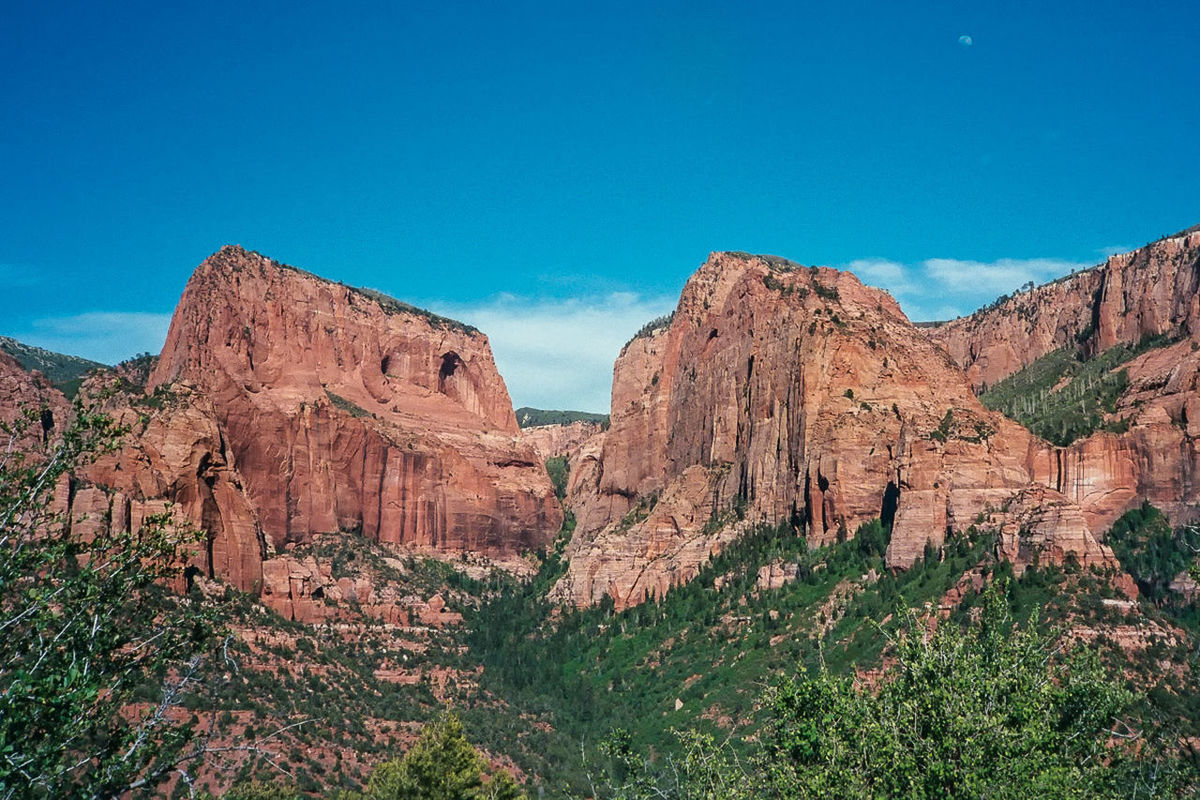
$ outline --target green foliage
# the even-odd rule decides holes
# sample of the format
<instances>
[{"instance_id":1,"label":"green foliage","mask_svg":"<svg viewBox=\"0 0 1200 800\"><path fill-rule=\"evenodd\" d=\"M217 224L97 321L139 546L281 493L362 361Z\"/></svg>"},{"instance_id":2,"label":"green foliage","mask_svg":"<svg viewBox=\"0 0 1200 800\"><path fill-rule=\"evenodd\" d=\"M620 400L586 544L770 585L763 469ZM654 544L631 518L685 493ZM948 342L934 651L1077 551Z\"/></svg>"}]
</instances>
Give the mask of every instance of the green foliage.
<instances>
[{"instance_id":1,"label":"green foliage","mask_svg":"<svg viewBox=\"0 0 1200 800\"><path fill-rule=\"evenodd\" d=\"M222 796L223 800L300 800L301 796L300 792L293 786L266 782L254 781L235 784Z\"/></svg>"},{"instance_id":2,"label":"green foliage","mask_svg":"<svg viewBox=\"0 0 1200 800\"><path fill-rule=\"evenodd\" d=\"M563 573L562 559L552 553L532 583L514 586L469 615L468 649L485 667L481 680L486 689L529 714L541 715L554 729L555 736L539 741L539 752L510 752L526 770L546 777L551 785L578 794L590 791L586 773L597 756L594 745L615 726L628 730L635 747L667 753L678 743L672 729L695 729L700 733L728 740L728 759L744 758L761 723L757 688L781 671L819 663L822 651L833 670L876 663L887 639L871 620L884 620L899 605L919 606L941 597L984 556L992 541L986 537L955 537L930 561L893 576L878 554L887 548L886 529L876 520L861 526L852 541L812 550L789 524L756 526L711 559L694 579L619 613L610 601L579 610L558 609L545 600L545 593ZM760 588L759 571L768 565L796 576L780 588Z\"/></svg>"},{"instance_id":3,"label":"green foliage","mask_svg":"<svg viewBox=\"0 0 1200 800\"><path fill-rule=\"evenodd\" d=\"M576 421L598 423L606 429L609 422L609 415L596 413L564 410L546 410L529 407L522 407L515 410L519 426L523 428L547 425L568 425Z\"/></svg>"},{"instance_id":4,"label":"green foliage","mask_svg":"<svg viewBox=\"0 0 1200 800\"><path fill-rule=\"evenodd\" d=\"M757 750L745 761L730 757L709 738L694 735L683 759L668 755L656 769L637 753L626 734L609 741L606 751L616 762L610 772L609 796L622 799L661 798L882 798L1067 798L1171 796L1169 777L1110 741L1133 695L1106 677L1094 652L1078 650L1062 655L1036 625L1014 626L1004 594L993 585L984 595L981 618L964 629L945 621L931 634L922 620L910 613L899 636L890 636L895 659L876 688L837 675L826 666L776 682L762 698L767 714ZM696 744L705 760L701 769L680 769L679 764L696 764Z\"/></svg>"},{"instance_id":5,"label":"green foliage","mask_svg":"<svg viewBox=\"0 0 1200 800\"><path fill-rule=\"evenodd\" d=\"M661 329L665 329L672 324L675 313L673 310L672 312L654 319L642 326L624 346L622 352L635 340L651 336Z\"/></svg>"},{"instance_id":6,"label":"green foliage","mask_svg":"<svg viewBox=\"0 0 1200 800\"><path fill-rule=\"evenodd\" d=\"M818 297L829 300L839 300L840 296L836 287L831 286L827 286L814 279L812 283L814 291Z\"/></svg>"},{"instance_id":7,"label":"green foliage","mask_svg":"<svg viewBox=\"0 0 1200 800\"><path fill-rule=\"evenodd\" d=\"M681 749L681 755L667 754L665 768L655 769L634 749L632 736L625 729L616 729L600 743L600 752L607 760L606 768L608 782L601 794L612 800L661 800L666 797L690 800L737 800L748 797L747 777L731 748L718 743L713 735L690 730L674 732Z\"/></svg>"},{"instance_id":8,"label":"green foliage","mask_svg":"<svg viewBox=\"0 0 1200 800\"><path fill-rule=\"evenodd\" d=\"M986 440L996 432L989 424L982 420L972 420L961 419L955 416L954 409L948 409L937 427L930 434L930 438L940 442L945 442L951 439L958 439L974 443L979 443Z\"/></svg>"},{"instance_id":9,"label":"green foliage","mask_svg":"<svg viewBox=\"0 0 1200 800\"><path fill-rule=\"evenodd\" d=\"M1127 373L1121 367L1139 354L1171 343L1167 337L1149 337L1135 346L1117 345L1087 360L1066 347L1049 353L985 391L980 398L987 408L999 411L1024 425L1037 435L1059 446L1065 446L1098 430L1121 428L1122 420L1106 421L1106 416L1116 413L1118 400L1128 387Z\"/></svg>"},{"instance_id":10,"label":"green foliage","mask_svg":"<svg viewBox=\"0 0 1200 800\"><path fill-rule=\"evenodd\" d=\"M1113 774L1105 762L1122 756L1106 747L1113 721L1132 699L1126 691L1106 678L1094 654L1080 652L1056 661L1051 641L1032 624L1015 629L1004 597L994 586L988 589L981 621L966 630L945 623L930 635L921 621L911 615L903 636L893 641L896 660L876 692L822 669L814 675L781 681L768 695L771 714L759 763L762 779L772 795L785 798L814 796L944 798L1010 797L1089 797L1118 796L1109 785Z\"/></svg>"},{"instance_id":11,"label":"green foliage","mask_svg":"<svg viewBox=\"0 0 1200 800\"><path fill-rule=\"evenodd\" d=\"M1140 592L1151 602L1161 604L1170 598L1169 584L1181 573L1193 564L1200 549L1200 537L1194 529L1184 528L1174 531L1165 516L1147 501L1140 506L1127 512L1114 523L1104 540L1112 547L1122 565L1136 581Z\"/></svg>"},{"instance_id":12,"label":"green foliage","mask_svg":"<svg viewBox=\"0 0 1200 800\"><path fill-rule=\"evenodd\" d=\"M890 539L889 532L878 518L869 521L860 526L855 535L854 539L860 552L867 558L884 556Z\"/></svg>"},{"instance_id":13,"label":"green foliage","mask_svg":"<svg viewBox=\"0 0 1200 800\"><path fill-rule=\"evenodd\" d=\"M326 389L325 393L332 404L337 408L348 413L355 418L360 418L373 416L371 413L349 400Z\"/></svg>"},{"instance_id":14,"label":"green foliage","mask_svg":"<svg viewBox=\"0 0 1200 800\"><path fill-rule=\"evenodd\" d=\"M176 722L169 712L195 685L203 651L214 636L208 607L199 597L179 597L164 590L179 574L198 538L194 532L178 530L167 513L148 517L140 529L100 534L88 541L78 536L49 507L58 481L91 455L114 449L122 431L107 417L76 403L75 418L61 440L42 453L21 451L22 424L3 426L11 441L0 459L0 673L0 797L111 797L133 788L154 786L186 756L192 728Z\"/></svg>"},{"instance_id":15,"label":"green foliage","mask_svg":"<svg viewBox=\"0 0 1200 800\"><path fill-rule=\"evenodd\" d=\"M556 495L560 502L565 499L569 475L569 464L566 456L554 456L546 460L545 465Z\"/></svg>"},{"instance_id":16,"label":"green foliage","mask_svg":"<svg viewBox=\"0 0 1200 800\"><path fill-rule=\"evenodd\" d=\"M380 764L372 773L363 800L517 800L524 797L509 773L500 770L490 779L484 779L485 761L466 739L460 719L455 714L448 714L425 725L418 739L401 759Z\"/></svg>"}]
</instances>

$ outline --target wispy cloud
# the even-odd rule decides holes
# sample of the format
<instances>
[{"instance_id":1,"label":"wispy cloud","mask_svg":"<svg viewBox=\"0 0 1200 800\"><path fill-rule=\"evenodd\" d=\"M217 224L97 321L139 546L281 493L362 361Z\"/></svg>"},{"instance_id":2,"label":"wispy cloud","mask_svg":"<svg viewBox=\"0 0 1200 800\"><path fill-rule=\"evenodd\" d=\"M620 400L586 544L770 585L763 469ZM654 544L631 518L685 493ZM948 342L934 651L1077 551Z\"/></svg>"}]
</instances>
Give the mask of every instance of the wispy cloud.
<instances>
[{"instance_id":1,"label":"wispy cloud","mask_svg":"<svg viewBox=\"0 0 1200 800\"><path fill-rule=\"evenodd\" d=\"M501 374L505 380L515 406L607 412L609 408L613 364L622 346L647 322L675 308L676 297L646 297L630 292L618 292L592 298L557 301L502 295L479 304L428 303L433 310L474 325L488 335Z\"/></svg>"},{"instance_id":2,"label":"wispy cloud","mask_svg":"<svg viewBox=\"0 0 1200 800\"><path fill-rule=\"evenodd\" d=\"M915 320L947 319L968 314L999 296L1010 293L1029 282L1040 284L1072 272L1089 268L1094 264L1053 258L1003 259L988 262L962 259L934 258L914 263L907 263L875 258L852 261L844 266L867 284L887 289L895 296L909 316Z\"/></svg>"},{"instance_id":3,"label":"wispy cloud","mask_svg":"<svg viewBox=\"0 0 1200 800\"><path fill-rule=\"evenodd\" d=\"M103 363L114 364L140 352L159 353L164 342L172 315L166 313L93 311L71 316L53 317L34 320L27 330L13 332L13 336L23 342L58 352L74 355Z\"/></svg>"}]
</instances>

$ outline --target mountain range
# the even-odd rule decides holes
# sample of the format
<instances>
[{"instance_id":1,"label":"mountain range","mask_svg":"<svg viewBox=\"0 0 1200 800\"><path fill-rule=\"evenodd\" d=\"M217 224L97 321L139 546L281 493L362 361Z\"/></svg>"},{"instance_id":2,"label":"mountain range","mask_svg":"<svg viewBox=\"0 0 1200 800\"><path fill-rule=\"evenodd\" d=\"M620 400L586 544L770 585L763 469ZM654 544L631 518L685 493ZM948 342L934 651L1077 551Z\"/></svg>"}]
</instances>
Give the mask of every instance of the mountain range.
<instances>
[{"instance_id":1,"label":"mountain range","mask_svg":"<svg viewBox=\"0 0 1200 800\"><path fill-rule=\"evenodd\" d=\"M1200 230L1197 226L1049 284L1016 292L965 318L914 326L891 296L843 271L739 252L714 252L688 280L673 314L642 329L615 361L610 416L514 409L484 332L371 291L332 282L235 246L224 247L198 266L183 291L162 352L110 368L0 339L0 418L10 422L24 406L44 408L41 436L61 430L74 412L68 396L92 401L130 430L120 447L81 468L56 495L57 508L82 536L136 528L147 516L167 509L206 535L180 588L228 586L266 614L239 628L256 671L308 670L342 646L330 637L310 659L262 648L264 630L295 643L334 623L361 631L381 624L389 640L351 696L416 685L429 693L405 711L371 712L390 723L338 751L328 726L319 734L351 786L365 774L349 753L402 738L401 725L456 697L560 733L582 729L560 708L536 708L497 660L518 639L551 641L596 614L653 626L644 609L695 601L690 627L738 626L737 604L714 600L744 567L751 580L738 594L772 624L855 642L838 624L883 574L898 584L947 564L929 590L929 610L951 614L992 575L1083 574L1117 617L1066 617L1083 636L1112 638L1126 655L1144 653L1156 637L1185 647L1195 635L1184 622L1156 617L1158 607L1193 608L1197 587L1185 570L1150 582L1140 550L1112 527L1152 506L1174 530L1200 520ZM850 546L866 535L883 537L868 571L847 571L789 617L783 593L805 581L805 553ZM687 689L728 668L717 645L681 656L659 637L660 665L679 658L678 713ZM529 780L550 779L552 745L492 743L487 752ZM714 684L697 702L718 728L747 729L749 713ZM505 592L539 611L502 637L488 605ZM564 670L614 691L605 651ZM769 559L738 555L767 528L778 540ZM785 651L790 632L755 640L764 653ZM846 662L861 671L878 666L878 650ZM334 770L332 757L304 757L314 771ZM778 666L765 654L760 674Z\"/></svg>"}]
</instances>

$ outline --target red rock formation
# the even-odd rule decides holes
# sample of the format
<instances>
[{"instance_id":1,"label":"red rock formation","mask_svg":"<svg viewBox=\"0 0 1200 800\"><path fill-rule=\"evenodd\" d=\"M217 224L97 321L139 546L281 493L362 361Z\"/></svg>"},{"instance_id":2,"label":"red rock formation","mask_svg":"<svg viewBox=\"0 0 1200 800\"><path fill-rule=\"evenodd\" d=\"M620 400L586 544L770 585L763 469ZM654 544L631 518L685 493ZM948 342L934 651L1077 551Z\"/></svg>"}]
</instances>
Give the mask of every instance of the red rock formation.
<instances>
[{"instance_id":1,"label":"red rock formation","mask_svg":"<svg viewBox=\"0 0 1200 800\"><path fill-rule=\"evenodd\" d=\"M1200 336L1200 228L1193 228L1134 251L1110 257L1106 263L1095 268L1016 295L993 308L927 330L967 372L972 387L979 392L1052 351L1081 342L1092 352L1100 352L1119 343L1135 344L1146 337L1162 334Z\"/></svg>"},{"instance_id":2,"label":"red rock formation","mask_svg":"<svg viewBox=\"0 0 1200 800\"><path fill-rule=\"evenodd\" d=\"M557 456L565 456L569 460L585 442L601 432L602 426L599 422L576 421L568 424L554 424L528 427L522 429L522 436L538 453L542 460Z\"/></svg>"},{"instance_id":3,"label":"red rock formation","mask_svg":"<svg viewBox=\"0 0 1200 800\"><path fill-rule=\"evenodd\" d=\"M686 285L671 325L628 344L615 366L611 428L604 436L599 457L573 471L570 501L579 523L567 573L555 596L584 604L610 593L621 607L691 576L710 553L728 539L734 510L750 521L790 520L814 543L828 543L874 517L895 518L888 563L905 567L921 555L928 540L940 545L947 531L965 529L986 506L998 507L1030 481L1030 459L1042 446L1024 428L981 407L955 363L910 324L889 294L862 286L852 274L739 254L714 254Z\"/></svg>"},{"instance_id":4,"label":"red rock formation","mask_svg":"<svg viewBox=\"0 0 1200 800\"><path fill-rule=\"evenodd\" d=\"M9 436L13 437L13 446L24 451L35 450L62 431L71 414L71 405L61 393L50 385L41 374L28 372L17 360L0 349L0 423L10 428L11 433L5 433L0 443L7 449Z\"/></svg>"},{"instance_id":5,"label":"red rock formation","mask_svg":"<svg viewBox=\"0 0 1200 800\"><path fill-rule=\"evenodd\" d=\"M167 342L142 394L136 387L107 400L105 408L132 431L122 449L85 468L59 502L81 532L95 533L110 523L127 527L171 503L178 516L210 534L197 559L199 569L253 593L264 589L263 565L290 544L309 541L317 533L351 530L386 544L404 544L436 552L470 552L503 558L544 545L561 526L562 516L539 456L521 437L506 389L495 368L486 337L475 330L373 293L332 283L232 246L207 259L193 274L173 319ZM280 566L271 563L268 592L278 595Z\"/></svg>"},{"instance_id":6,"label":"red rock formation","mask_svg":"<svg viewBox=\"0 0 1200 800\"><path fill-rule=\"evenodd\" d=\"M273 548L306 540L319 531L354 530L383 543L420 545L435 550L505 555L543 545L561 525L561 514L536 453L521 440L508 394L495 368L486 337L466 326L419 311L384 296L335 284L235 247L226 247L203 263L189 280L147 390L189 386L210 401L228 451Z\"/></svg>"},{"instance_id":7,"label":"red rock formation","mask_svg":"<svg viewBox=\"0 0 1200 800\"><path fill-rule=\"evenodd\" d=\"M1104 265L1019 295L995 307L930 330L931 337L945 347L968 374L976 390L991 385L1059 347L1079 347L1086 353L1098 353L1118 344L1136 344L1151 336L1165 336L1178 342L1143 354L1125 367L1131 383L1110 419L1127 421L1130 430L1120 435L1099 432L1066 448L1043 446L1030 463L1034 477L1080 505L1092 530L1103 530L1125 511L1146 498L1165 510L1176 524L1194 519L1200 498L1200 298L1200 230L1194 228L1135 251L1111 257Z\"/></svg>"},{"instance_id":8,"label":"red rock formation","mask_svg":"<svg viewBox=\"0 0 1200 800\"><path fill-rule=\"evenodd\" d=\"M256 509L243 490L243 479L232 463L226 440L210 399L184 386L146 396L117 393L101 407L129 431L117 452L104 455L80 469L69 505L73 528L111 525L129 531L138 529L146 517L170 510L179 523L191 525L208 533L194 561L197 568L210 577L221 577L244 591L257 592L261 589L262 561L270 552ZM103 374L85 384L84 393L95 395L108 379Z\"/></svg>"},{"instance_id":9,"label":"red rock formation","mask_svg":"<svg viewBox=\"0 0 1200 800\"><path fill-rule=\"evenodd\" d=\"M1000 533L999 554L1013 565L1015 574L1019 576L1028 567L1037 564L1060 564L1072 556L1080 566L1106 567L1116 563L1112 549L1097 541L1079 508L1062 495L1042 485L1035 484L1011 498L1003 511L988 513L983 525L997 527Z\"/></svg>"}]
</instances>

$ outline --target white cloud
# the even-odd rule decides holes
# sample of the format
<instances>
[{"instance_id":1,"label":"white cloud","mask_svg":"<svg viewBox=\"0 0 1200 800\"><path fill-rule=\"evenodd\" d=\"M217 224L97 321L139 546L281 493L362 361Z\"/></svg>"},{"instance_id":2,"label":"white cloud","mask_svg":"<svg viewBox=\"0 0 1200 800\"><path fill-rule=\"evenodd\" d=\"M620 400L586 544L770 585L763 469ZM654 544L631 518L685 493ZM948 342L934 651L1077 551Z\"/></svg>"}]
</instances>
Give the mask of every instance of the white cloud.
<instances>
[{"instance_id":1,"label":"white cloud","mask_svg":"<svg viewBox=\"0 0 1200 800\"><path fill-rule=\"evenodd\" d=\"M991 262L938 258L923 261L924 272L927 276L953 291L987 292L996 295L1008 293L1029 281L1041 283L1067 273L1074 269L1086 269L1092 265L1058 259L1041 258L1029 259L1002 259Z\"/></svg>"},{"instance_id":2,"label":"white cloud","mask_svg":"<svg viewBox=\"0 0 1200 800\"><path fill-rule=\"evenodd\" d=\"M864 283L868 285L886 289L898 297L911 293L917 289L911 282L905 265L891 260L875 258L854 260L844 267L853 273Z\"/></svg>"},{"instance_id":3,"label":"white cloud","mask_svg":"<svg viewBox=\"0 0 1200 800\"><path fill-rule=\"evenodd\" d=\"M599 297L558 301L523 298L506 294L478 304L427 303L433 311L472 324L488 335L499 371L506 383L515 406L609 412L613 364L621 348L645 323L674 309L677 298L659 297L649 298L625 291Z\"/></svg>"},{"instance_id":4,"label":"white cloud","mask_svg":"<svg viewBox=\"0 0 1200 800\"><path fill-rule=\"evenodd\" d=\"M987 262L961 259L933 258L914 263L905 263L878 258L851 261L844 268L854 272L864 283L886 289L894 295L910 318L917 321L947 319L968 314L1004 294L1010 294L1029 282L1040 284L1074 271L1090 268L1092 264L1052 258L1004 259Z\"/></svg>"},{"instance_id":5,"label":"white cloud","mask_svg":"<svg viewBox=\"0 0 1200 800\"><path fill-rule=\"evenodd\" d=\"M45 318L32 321L28 330L14 332L12 336L23 342L57 352L78 356L103 363L113 364L141 352L159 353L163 345L171 318L171 314L140 312L104 312L94 311L71 316Z\"/></svg>"}]
</instances>

